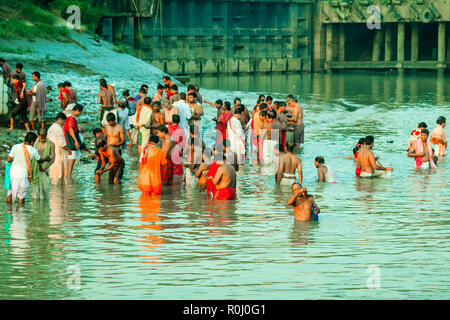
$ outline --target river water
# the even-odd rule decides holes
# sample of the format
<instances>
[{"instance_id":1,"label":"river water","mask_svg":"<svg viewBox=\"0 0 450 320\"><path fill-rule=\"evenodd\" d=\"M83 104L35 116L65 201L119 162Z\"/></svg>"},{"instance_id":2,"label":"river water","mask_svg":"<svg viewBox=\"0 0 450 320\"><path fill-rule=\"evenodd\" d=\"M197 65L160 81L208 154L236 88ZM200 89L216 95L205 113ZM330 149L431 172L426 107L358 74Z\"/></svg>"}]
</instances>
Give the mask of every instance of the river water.
<instances>
[{"instance_id":1,"label":"river water","mask_svg":"<svg viewBox=\"0 0 450 320\"><path fill-rule=\"evenodd\" d=\"M50 200L34 201L30 198L24 207L0 205L0 298L23 299L356 299L448 299L450 292L448 272L450 257L449 235L450 231L450 166L448 160L442 160L435 172L417 172L405 151L410 133L419 121L425 121L432 131L438 116L449 116L450 78L430 73L403 74L387 73L353 73L322 75L268 75L240 77L206 77L192 80L205 88L201 92L208 100L242 98L245 105L252 107L259 93L269 93L277 99L292 93L298 96L304 110L306 143L300 153L304 169L304 183L322 210L318 222L294 222L292 209L286 204L291 194L289 187L277 187L266 169L250 162L238 175L237 200L226 203L214 203L192 186L165 188L161 196L143 199L137 188L138 161L135 156L125 155L127 163L123 185L93 184L93 173L96 163L78 165L74 171L75 184L51 189ZM369 134L375 135L374 151L384 165L395 167L391 176L370 180L355 179L355 162L346 158L359 138ZM313 159L321 154L336 171L339 182L335 184L318 184ZM208 107L206 119L212 119L216 111ZM205 120L203 125L212 128L211 121ZM1 187L0 198L6 197ZM206 134L207 146L211 135Z\"/></svg>"}]
</instances>

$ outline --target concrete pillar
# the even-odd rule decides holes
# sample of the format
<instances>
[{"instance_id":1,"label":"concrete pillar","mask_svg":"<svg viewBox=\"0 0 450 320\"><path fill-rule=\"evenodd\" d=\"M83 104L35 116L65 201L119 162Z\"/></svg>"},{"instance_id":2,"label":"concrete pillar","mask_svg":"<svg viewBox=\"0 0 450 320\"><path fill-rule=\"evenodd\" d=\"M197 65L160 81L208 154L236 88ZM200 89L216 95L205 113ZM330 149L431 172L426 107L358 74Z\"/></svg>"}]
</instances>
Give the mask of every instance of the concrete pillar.
<instances>
[{"instance_id":1,"label":"concrete pillar","mask_svg":"<svg viewBox=\"0 0 450 320\"><path fill-rule=\"evenodd\" d=\"M446 30L446 26L445 22L439 22L438 27L438 61L441 65L442 68L444 63L445 63L445 42L446 34L445 36Z\"/></svg>"},{"instance_id":2,"label":"concrete pillar","mask_svg":"<svg viewBox=\"0 0 450 320\"><path fill-rule=\"evenodd\" d=\"M391 61L392 57L392 25L390 24L385 24L385 53L384 60L387 61Z\"/></svg>"},{"instance_id":3,"label":"concrete pillar","mask_svg":"<svg viewBox=\"0 0 450 320\"><path fill-rule=\"evenodd\" d=\"M345 61L345 24L340 24L339 29L339 61Z\"/></svg>"},{"instance_id":4,"label":"concrete pillar","mask_svg":"<svg viewBox=\"0 0 450 320\"><path fill-rule=\"evenodd\" d=\"M143 39L142 25L143 19L138 17L134 20L135 26L134 24L134 29L135 49L135 53L138 58L142 58L143 52L142 53Z\"/></svg>"},{"instance_id":5,"label":"concrete pillar","mask_svg":"<svg viewBox=\"0 0 450 320\"><path fill-rule=\"evenodd\" d=\"M375 35L373 40L373 44L372 61L379 61L380 59L381 50L383 42L383 37L384 33L382 29L377 30L376 28L375 30Z\"/></svg>"},{"instance_id":6,"label":"concrete pillar","mask_svg":"<svg viewBox=\"0 0 450 320\"><path fill-rule=\"evenodd\" d=\"M403 70L404 54L405 34L405 24L403 23L398 23L397 38L397 59L398 67L400 71Z\"/></svg>"},{"instance_id":7,"label":"concrete pillar","mask_svg":"<svg viewBox=\"0 0 450 320\"><path fill-rule=\"evenodd\" d=\"M325 69L329 70L328 62L331 62L333 59L333 24L327 24L326 27L326 60Z\"/></svg>"},{"instance_id":8,"label":"concrete pillar","mask_svg":"<svg viewBox=\"0 0 450 320\"><path fill-rule=\"evenodd\" d=\"M106 17L102 19L102 35L105 41L112 42L113 38L113 21L111 17Z\"/></svg>"},{"instance_id":9,"label":"concrete pillar","mask_svg":"<svg viewBox=\"0 0 450 320\"><path fill-rule=\"evenodd\" d=\"M417 23L412 23L411 26L411 61L418 61L419 49L419 24Z\"/></svg>"}]
</instances>

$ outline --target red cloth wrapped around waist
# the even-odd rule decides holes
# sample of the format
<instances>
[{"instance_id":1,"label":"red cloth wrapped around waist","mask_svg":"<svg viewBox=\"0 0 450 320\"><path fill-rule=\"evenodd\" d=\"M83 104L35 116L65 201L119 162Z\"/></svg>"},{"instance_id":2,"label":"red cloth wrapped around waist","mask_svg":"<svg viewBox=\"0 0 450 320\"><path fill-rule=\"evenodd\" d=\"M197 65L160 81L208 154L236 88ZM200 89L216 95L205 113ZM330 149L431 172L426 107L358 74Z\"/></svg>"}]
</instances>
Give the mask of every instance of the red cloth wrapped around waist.
<instances>
[{"instance_id":1,"label":"red cloth wrapped around waist","mask_svg":"<svg viewBox=\"0 0 450 320\"><path fill-rule=\"evenodd\" d=\"M217 195L216 199L219 200L234 200L236 196L235 192L235 188L225 188L217 191Z\"/></svg>"}]
</instances>

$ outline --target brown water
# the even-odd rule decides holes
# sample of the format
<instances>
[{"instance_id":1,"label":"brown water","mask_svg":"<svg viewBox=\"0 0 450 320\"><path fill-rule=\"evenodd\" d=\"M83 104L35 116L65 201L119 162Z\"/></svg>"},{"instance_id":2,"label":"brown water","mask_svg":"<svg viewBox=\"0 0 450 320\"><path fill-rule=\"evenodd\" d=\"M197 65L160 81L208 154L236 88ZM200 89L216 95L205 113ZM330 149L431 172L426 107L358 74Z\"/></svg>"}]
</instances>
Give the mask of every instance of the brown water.
<instances>
[{"instance_id":1,"label":"brown water","mask_svg":"<svg viewBox=\"0 0 450 320\"><path fill-rule=\"evenodd\" d=\"M447 299L450 294L448 272L450 257L448 241L450 229L450 167L444 159L435 172L417 172L405 152L410 133L419 121L425 121L432 130L439 115L449 117L449 77L439 77L432 73L406 74L400 77L394 72L368 74L362 73L319 75L259 76L191 79L205 87L201 92L208 100L242 98L245 104L252 107L259 93L270 93L276 98L284 98L289 92L298 95L304 108L306 144L301 152L306 186L322 210L319 222L294 223L292 210L286 203L290 195L289 187L277 187L269 169L250 164L238 174L237 201L219 204L206 200L206 196L191 186L165 189L161 196L143 199L137 188L138 163L135 156L125 156L127 164L123 186L95 185L92 180L95 163L77 165L74 185L52 189L48 201L28 201L25 207L8 206L1 201L0 230L0 297L18 299L129 299L133 298L156 299L371 299ZM368 134L375 135L374 152L385 166L394 166L392 176L370 180L355 179L355 161L346 159L358 139ZM313 158L320 154L336 170L339 184L317 184ZM206 119L211 119L216 112L208 107ZM204 120L205 127L212 128L212 122ZM79 270L80 284L73 280ZM212 136L204 134L208 145ZM2 188L0 198L6 196Z\"/></svg>"}]
</instances>

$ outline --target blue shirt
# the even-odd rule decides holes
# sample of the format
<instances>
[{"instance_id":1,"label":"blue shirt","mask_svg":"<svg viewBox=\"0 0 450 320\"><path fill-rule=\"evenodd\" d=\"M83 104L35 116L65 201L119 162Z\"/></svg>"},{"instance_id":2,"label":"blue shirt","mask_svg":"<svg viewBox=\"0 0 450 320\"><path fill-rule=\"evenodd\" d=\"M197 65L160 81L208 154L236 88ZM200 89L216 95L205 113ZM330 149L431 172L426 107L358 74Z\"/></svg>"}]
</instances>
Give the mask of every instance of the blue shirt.
<instances>
[{"instance_id":1,"label":"blue shirt","mask_svg":"<svg viewBox=\"0 0 450 320\"><path fill-rule=\"evenodd\" d=\"M129 119L129 114L127 109L126 108L124 109L119 108L116 110L117 118L117 123L121 125L124 129L125 130L130 130Z\"/></svg>"}]
</instances>

